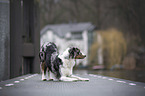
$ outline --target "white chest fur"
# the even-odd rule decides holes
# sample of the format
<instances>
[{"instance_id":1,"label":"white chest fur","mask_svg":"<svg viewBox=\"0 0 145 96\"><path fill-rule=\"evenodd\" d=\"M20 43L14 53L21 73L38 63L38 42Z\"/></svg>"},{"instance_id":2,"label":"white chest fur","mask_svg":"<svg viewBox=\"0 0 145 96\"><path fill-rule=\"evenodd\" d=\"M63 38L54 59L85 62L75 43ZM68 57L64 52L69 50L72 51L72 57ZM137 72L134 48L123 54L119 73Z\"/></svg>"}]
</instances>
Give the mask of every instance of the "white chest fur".
<instances>
[{"instance_id":1,"label":"white chest fur","mask_svg":"<svg viewBox=\"0 0 145 96\"><path fill-rule=\"evenodd\" d=\"M72 59L63 59L62 58L63 64L64 62L63 67L67 68L70 68L74 67L75 63L76 62Z\"/></svg>"},{"instance_id":2,"label":"white chest fur","mask_svg":"<svg viewBox=\"0 0 145 96\"><path fill-rule=\"evenodd\" d=\"M75 64L75 61L72 59L65 59L62 57L60 57L63 63L64 64L60 66L61 68L60 67L62 76L68 76L72 75L73 72L73 68Z\"/></svg>"}]
</instances>

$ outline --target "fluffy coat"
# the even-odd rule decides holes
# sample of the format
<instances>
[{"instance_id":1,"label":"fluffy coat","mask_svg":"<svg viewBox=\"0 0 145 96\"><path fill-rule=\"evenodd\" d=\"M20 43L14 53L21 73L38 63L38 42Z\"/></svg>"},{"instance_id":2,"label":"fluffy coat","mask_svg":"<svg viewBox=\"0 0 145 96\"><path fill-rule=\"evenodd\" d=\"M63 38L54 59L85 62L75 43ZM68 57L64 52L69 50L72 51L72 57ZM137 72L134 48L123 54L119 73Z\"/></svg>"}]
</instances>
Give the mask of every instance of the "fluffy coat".
<instances>
[{"instance_id":1,"label":"fluffy coat","mask_svg":"<svg viewBox=\"0 0 145 96\"><path fill-rule=\"evenodd\" d=\"M57 80L66 81L77 81L79 80L86 81L90 80L87 78L83 78L73 75L73 68L75 65L75 59L83 59L87 56L83 54L82 54L80 50L79 49L74 47L70 48L68 48L64 51L62 55L60 55L59 56L57 47L54 43L50 42L47 42L43 44L40 50L40 51L39 55L41 64L42 78L43 81L47 80L47 72L49 72L49 80L59 81Z\"/></svg>"}]
</instances>

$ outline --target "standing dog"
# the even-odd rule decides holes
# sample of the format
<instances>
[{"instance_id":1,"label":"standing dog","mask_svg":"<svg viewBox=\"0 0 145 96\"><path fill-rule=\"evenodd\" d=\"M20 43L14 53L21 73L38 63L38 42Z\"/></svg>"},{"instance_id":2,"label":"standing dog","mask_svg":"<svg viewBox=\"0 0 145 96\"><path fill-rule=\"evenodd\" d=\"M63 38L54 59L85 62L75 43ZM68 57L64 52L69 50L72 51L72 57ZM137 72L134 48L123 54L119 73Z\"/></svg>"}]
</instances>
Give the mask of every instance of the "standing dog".
<instances>
[{"instance_id":1,"label":"standing dog","mask_svg":"<svg viewBox=\"0 0 145 96\"><path fill-rule=\"evenodd\" d=\"M73 68L75 64L75 59L83 59L87 56L85 55L83 55L78 48L72 47L74 48L67 48L67 49L62 55L58 55L58 51L56 45L54 43L48 42L46 43L44 43L41 48L39 55L41 64L42 76L42 80L45 81L46 79L46 72L49 72L49 80L59 81L57 80L66 81L77 81L79 80L86 81L90 80L87 78L83 78L73 75Z\"/></svg>"}]
</instances>

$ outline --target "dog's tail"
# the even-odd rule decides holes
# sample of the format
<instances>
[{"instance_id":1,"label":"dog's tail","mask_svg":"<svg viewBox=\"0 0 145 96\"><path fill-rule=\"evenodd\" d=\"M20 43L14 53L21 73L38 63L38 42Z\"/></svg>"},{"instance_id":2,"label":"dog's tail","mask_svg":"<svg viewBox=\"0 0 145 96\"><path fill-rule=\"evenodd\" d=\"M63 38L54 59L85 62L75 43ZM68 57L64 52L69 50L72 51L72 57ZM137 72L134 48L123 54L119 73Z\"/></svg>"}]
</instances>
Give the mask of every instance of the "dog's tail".
<instances>
[{"instance_id":1,"label":"dog's tail","mask_svg":"<svg viewBox=\"0 0 145 96\"><path fill-rule=\"evenodd\" d=\"M40 62L44 62L46 55L45 57L45 52L39 52L39 56Z\"/></svg>"}]
</instances>

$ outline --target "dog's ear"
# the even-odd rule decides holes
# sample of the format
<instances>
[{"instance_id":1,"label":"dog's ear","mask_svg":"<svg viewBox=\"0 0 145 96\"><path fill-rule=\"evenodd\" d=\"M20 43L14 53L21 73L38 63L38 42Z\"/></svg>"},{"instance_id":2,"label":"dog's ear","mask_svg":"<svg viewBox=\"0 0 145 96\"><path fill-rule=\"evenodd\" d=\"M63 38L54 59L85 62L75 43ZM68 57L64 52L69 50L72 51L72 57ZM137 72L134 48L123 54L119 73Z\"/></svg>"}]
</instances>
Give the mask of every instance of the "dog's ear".
<instances>
[{"instance_id":1,"label":"dog's ear","mask_svg":"<svg viewBox=\"0 0 145 96\"><path fill-rule=\"evenodd\" d=\"M70 48L68 48L65 54L64 58L67 59L71 59L69 58L74 59L76 55L75 54L76 48L74 47Z\"/></svg>"},{"instance_id":2,"label":"dog's ear","mask_svg":"<svg viewBox=\"0 0 145 96\"><path fill-rule=\"evenodd\" d=\"M70 48L69 53L69 58L73 58L71 59L75 58L76 54L75 55L76 48L74 47L72 48Z\"/></svg>"}]
</instances>

